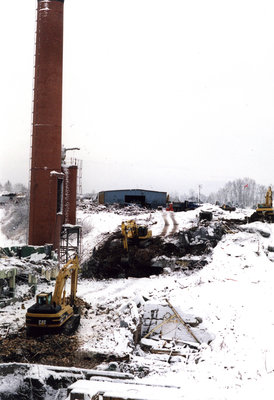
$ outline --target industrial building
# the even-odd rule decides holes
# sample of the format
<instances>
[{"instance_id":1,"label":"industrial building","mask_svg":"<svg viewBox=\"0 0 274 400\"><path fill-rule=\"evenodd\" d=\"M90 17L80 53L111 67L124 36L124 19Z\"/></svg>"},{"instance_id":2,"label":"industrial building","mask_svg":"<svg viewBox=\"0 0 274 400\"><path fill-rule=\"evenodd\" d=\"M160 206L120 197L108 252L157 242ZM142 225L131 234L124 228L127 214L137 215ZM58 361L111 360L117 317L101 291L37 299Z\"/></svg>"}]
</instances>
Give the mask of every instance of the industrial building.
<instances>
[{"instance_id":1,"label":"industrial building","mask_svg":"<svg viewBox=\"0 0 274 400\"><path fill-rule=\"evenodd\" d=\"M99 204L114 204L127 205L133 203L145 207L153 208L164 207L166 206L167 196L167 192L163 192L147 190L139 189L127 189L123 190L115 190L103 191L99 192L98 197Z\"/></svg>"}]
</instances>

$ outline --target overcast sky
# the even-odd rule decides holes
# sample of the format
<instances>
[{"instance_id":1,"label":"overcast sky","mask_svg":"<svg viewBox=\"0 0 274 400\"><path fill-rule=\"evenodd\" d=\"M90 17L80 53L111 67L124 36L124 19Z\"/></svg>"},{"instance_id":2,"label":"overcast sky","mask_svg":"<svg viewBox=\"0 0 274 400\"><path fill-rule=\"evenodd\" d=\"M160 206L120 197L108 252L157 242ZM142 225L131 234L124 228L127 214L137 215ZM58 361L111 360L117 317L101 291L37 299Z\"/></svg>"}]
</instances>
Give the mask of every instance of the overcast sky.
<instances>
[{"instance_id":1,"label":"overcast sky","mask_svg":"<svg viewBox=\"0 0 274 400\"><path fill-rule=\"evenodd\" d=\"M254 178L258 183L267 185L273 181L274 129L274 1L243 0L164 0L65 0L64 9L63 143L67 147L76 146L82 149L76 154L83 162L83 191L129 188L140 188L182 193L202 185L202 192L206 194L219 188L229 180L246 177ZM28 184L29 170L36 6L38 0L14 0L1 3L0 26L2 56L0 65L1 137L0 180L2 184L7 180Z\"/></svg>"}]
</instances>

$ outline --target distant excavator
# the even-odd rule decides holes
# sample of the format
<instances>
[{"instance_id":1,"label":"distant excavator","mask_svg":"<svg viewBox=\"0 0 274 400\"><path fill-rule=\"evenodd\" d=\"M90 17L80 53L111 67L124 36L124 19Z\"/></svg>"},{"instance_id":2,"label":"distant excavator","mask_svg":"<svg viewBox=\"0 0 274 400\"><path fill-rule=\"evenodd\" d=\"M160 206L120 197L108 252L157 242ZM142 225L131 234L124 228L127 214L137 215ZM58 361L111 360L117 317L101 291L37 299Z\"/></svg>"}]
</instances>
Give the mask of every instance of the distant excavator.
<instances>
[{"instance_id":1,"label":"distant excavator","mask_svg":"<svg viewBox=\"0 0 274 400\"><path fill-rule=\"evenodd\" d=\"M42 292L36 296L36 303L29 308L28 308L26 316L26 322L27 332L30 334L43 329L49 331L49 332L55 328L66 327L66 333L75 330L79 324L80 316L75 305L76 296L79 265L78 256L76 256L61 268L57 277L53 296L51 291L50 293ZM71 292L69 297L66 297L65 285L68 278L71 278Z\"/></svg>"},{"instance_id":2,"label":"distant excavator","mask_svg":"<svg viewBox=\"0 0 274 400\"><path fill-rule=\"evenodd\" d=\"M152 231L148 230L147 226L143 225L138 225L135 220L129 220L125 222L122 222L121 226L121 230L123 237L123 244L124 248L128 253L128 242L131 241L135 242L140 243L143 245L147 244L149 240L152 236Z\"/></svg>"},{"instance_id":3,"label":"distant excavator","mask_svg":"<svg viewBox=\"0 0 274 400\"><path fill-rule=\"evenodd\" d=\"M235 211L236 209L237 208L228 204L222 204L224 205L220 206L221 209L227 211Z\"/></svg>"},{"instance_id":4,"label":"distant excavator","mask_svg":"<svg viewBox=\"0 0 274 400\"><path fill-rule=\"evenodd\" d=\"M265 196L265 203L261 203L257 205L256 211L252 214L250 218L250 222L259 221L261 221L274 222L274 209L272 205L272 190L270 186L269 186Z\"/></svg>"}]
</instances>

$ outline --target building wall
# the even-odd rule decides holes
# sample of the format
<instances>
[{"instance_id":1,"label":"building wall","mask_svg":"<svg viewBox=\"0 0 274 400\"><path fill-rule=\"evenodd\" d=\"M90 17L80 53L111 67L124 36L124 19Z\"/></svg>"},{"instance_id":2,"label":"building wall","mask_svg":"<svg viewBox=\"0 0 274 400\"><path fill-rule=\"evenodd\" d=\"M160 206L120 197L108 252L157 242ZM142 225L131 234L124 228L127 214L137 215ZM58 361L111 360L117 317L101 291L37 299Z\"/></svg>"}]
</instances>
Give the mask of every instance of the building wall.
<instances>
[{"instance_id":1,"label":"building wall","mask_svg":"<svg viewBox=\"0 0 274 400\"><path fill-rule=\"evenodd\" d=\"M98 197L100 204L115 204L115 203L119 204L124 205L132 203L139 203L142 205L148 206L153 208L157 208L159 206L165 206L166 204L167 192L161 192L153 191L138 189L132 189L128 190L115 190L100 192Z\"/></svg>"}]
</instances>

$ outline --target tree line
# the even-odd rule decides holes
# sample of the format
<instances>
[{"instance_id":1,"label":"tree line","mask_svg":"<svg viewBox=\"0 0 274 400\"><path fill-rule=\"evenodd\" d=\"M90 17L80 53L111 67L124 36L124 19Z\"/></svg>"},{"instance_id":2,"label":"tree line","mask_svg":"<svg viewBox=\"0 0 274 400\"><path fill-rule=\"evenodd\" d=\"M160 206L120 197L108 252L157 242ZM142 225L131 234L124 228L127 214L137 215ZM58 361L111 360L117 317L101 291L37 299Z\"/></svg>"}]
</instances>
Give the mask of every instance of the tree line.
<instances>
[{"instance_id":1,"label":"tree line","mask_svg":"<svg viewBox=\"0 0 274 400\"><path fill-rule=\"evenodd\" d=\"M242 178L227 182L223 187L207 196L200 193L196 190L190 189L189 194L178 195L178 193L172 193L170 197L171 197L172 201L180 201L187 200L207 202L213 204L219 203L220 205L224 204L228 204L244 208L248 207L252 208L256 207L258 203L265 203L265 197L268 186L274 187L271 184L267 186L256 183L254 179L248 178Z\"/></svg>"},{"instance_id":2,"label":"tree line","mask_svg":"<svg viewBox=\"0 0 274 400\"><path fill-rule=\"evenodd\" d=\"M224 187L220 189L215 193L210 194L208 197L208 202L212 203L217 201L220 203L230 204L238 206L242 208L249 207L253 208L257 206L258 203L265 203L265 197L268 186L272 186L271 184L267 186L255 183L255 180L248 178L244 178L231 181L227 182Z\"/></svg>"},{"instance_id":3,"label":"tree line","mask_svg":"<svg viewBox=\"0 0 274 400\"><path fill-rule=\"evenodd\" d=\"M11 181L8 180L3 184L2 185L0 181L0 192L7 192L12 193L10 192L21 193L25 193L27 192L27 188L24 184L20 183L12 184Z\"/></svg>"}]
</instances>

